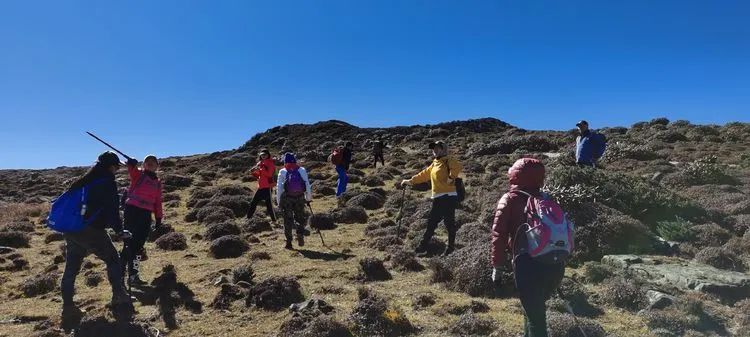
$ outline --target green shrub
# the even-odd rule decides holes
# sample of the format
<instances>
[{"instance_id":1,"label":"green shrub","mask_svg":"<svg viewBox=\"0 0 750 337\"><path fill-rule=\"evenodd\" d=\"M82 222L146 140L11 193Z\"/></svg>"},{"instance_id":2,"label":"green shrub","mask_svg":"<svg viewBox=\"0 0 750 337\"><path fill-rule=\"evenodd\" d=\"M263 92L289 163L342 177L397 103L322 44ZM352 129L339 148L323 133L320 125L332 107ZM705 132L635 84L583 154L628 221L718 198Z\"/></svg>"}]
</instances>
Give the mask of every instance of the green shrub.
<instances>
[{"instance_id":1,"label":"green shrub","mask_svg":"<svg viewBox=\"0 0 750 337\"><path fill-rule=\"evenodd\" d=\"M695 233L690 229L693 225L690 221L686 221L678 216L674 220L662 221L658 222L656 226L656 231L658 235L666 240L670 241L687 242L692 241L695 237Z\"/></svg>"},{"instance_id":2,"label":"green shrub","mask_svg":"<svg viewBox=\"0 0 750 337\"><path fill-rule=\"evenodd\" d=\"M645 161L658 159L662 157L651 147L646 145L618 142L609 145L603 159L606 162L612 162L621 159L631 159Z\"/></svg>"},{"instance_id":3,"label":"green shrub","mask_svg":"<svg viewBox=\"0 0 750 337\"><path fill-rule=\"evenodd\" d=\"M685 184L690 185L719 184L735 184L734 179L726 173L726 169L725 166L719 163L717 157L712 155L696 160L685 167L680 173L682 179Z\"/></svg>"},{"instance_id":4,"label":"green shrub","mask_svg":"<svg viewBox=\"0 0 750 337\"><path fill-rule=\"evenodd\" d=\"M547 184L556 188L549 188L554 196L555 190L580 184L584 186L573 190L582 190L591 193L587 200L599 202L652 226L660 221L673 219L678 215L689 220L706 215L705 211L665 188L643 178L630 176L620 173L575 167L552 167L547 176ZM561 193L564 197L571 194L566 194ZM565 209L572 212L574 209Z\"/></svg>"}]
</instances>

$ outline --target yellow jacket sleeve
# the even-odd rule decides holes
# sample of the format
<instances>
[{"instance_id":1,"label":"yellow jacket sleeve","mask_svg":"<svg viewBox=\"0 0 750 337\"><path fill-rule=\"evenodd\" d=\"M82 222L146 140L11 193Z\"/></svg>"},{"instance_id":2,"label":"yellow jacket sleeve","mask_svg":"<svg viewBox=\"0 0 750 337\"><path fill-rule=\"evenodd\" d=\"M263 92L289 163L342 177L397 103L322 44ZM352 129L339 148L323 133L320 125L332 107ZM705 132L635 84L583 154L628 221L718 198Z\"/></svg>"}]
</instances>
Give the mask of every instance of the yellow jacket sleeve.
<instances>
[{"instance_id":1,"label":"yellow jacket sleeve","mask_svg":"<svg viewBox=\"0 0 750 337\"><path fill-rule=\"evenodd\" d=\"M428 182L431 178L431 174L432 168L434 164L432 164L414 176L410 179L411 183L414 184L419 184Z\"/></svg>"}]
</instances>

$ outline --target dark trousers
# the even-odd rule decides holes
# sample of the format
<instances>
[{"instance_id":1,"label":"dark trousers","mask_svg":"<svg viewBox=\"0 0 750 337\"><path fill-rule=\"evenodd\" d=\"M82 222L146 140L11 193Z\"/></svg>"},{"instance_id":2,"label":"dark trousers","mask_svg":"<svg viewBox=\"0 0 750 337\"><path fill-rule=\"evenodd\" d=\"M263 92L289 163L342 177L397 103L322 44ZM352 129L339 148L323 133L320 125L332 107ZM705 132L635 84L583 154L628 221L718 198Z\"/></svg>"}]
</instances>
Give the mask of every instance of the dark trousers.
<instances>
[{"instance_id":1,"label":"dark trousers","mask_svg":"<svg viewBox=\"0 0 750 337\"><path fill-rule=\"evenodd\" d=\"M265 188L263 189L258 189L255 193L250 205L250 208L248 212L247 217L249 218L253 216L256 210L257 206L261 201L265 201L266 206L267 210L267 213L273 221L276 221L276 217L273 209L271 197L271 188Z\"/></svg>"},{"instance_id":2,"label":"dark trousers","mask_svg":"<svg viewBox=\"0 0 750 337\"><path fill-rule=\"evenodd\" d=\"M304 196L292 196L282 195L281 200L281 209L283 213L285 237L287 241L292 241L292 233L295 228L298 238L304 236L304 227L307 220L307 216L305 210L306 202Z\"/></svg>"},{"instance_id":3,"label":"dark trousers","mask_svg":"<svg viewBox=\"0 0 750 337\"><path fill-rule=\"evenodd\" d=\"M132 237L125 242L121 255L123 262L123 266L127 268L128 275L134 276L138 274L142 251L146 242L151 229L152 220L150 211L131 205L127 205L124 212L124 228L132 233Z\"/></svg>"},{"instance_id":4,"label":"dark trousers","mask_svg":"<svg viewBox=\"0 0 750 337\"><path fill-rule=\"evenodd\" d=\"M432 199L432 207L429 216L426 230L422 240L422 245L426 246L434 234L437 227L441 220L443 221L446 227L448 234L448 246L453 247L455 243L455 238L457 229L455 225L455 212L458 202L457 196L446 196L448 195Z\"/></svg>"},{"instance_id":5,"label":"dark trousers","mask_svg":"<svg viewBox=\"0 0 750 337\"><path fill-rule=\"evenodd\" d=\"M534 260L527 254L523 254L515 257L514 266L515 283L519 292L520 300L525 312L524 337L548 337L546 317L546 302L559 286L564 275L565 266L562 264L556 265L544 264Z\"/></svg>"},{"instance_id":6,"label":"dark trousers","mask_svg":"<svg viewBox=\"0 0 750 337\"><path fill-rule=\"evenodd\" d=\"M89 253L93 253L106 264L107 277L113 291L113 299L127 295L122 280L122 272L121 263L116 249L109 236L104 229L88 227L79 232L71 233L65 233L64 236L66 243L66 262L61 284L61 288L64 305L72 305L75 291L75 280L80 271L84 259Z\"/></svg>"},{"instance_id":7,"label":"dark trousers","mask_svg":"<svg viewBox=\"0 0 750 337\"><path fill-rule=\"evenodd\" d=\"M375 152L373 153L374 161L374 167L378 167L377 166L378 161L380 161L382 166L385 166L384 160L384 156L382 152Z\"/></svg>"}]
</instances>

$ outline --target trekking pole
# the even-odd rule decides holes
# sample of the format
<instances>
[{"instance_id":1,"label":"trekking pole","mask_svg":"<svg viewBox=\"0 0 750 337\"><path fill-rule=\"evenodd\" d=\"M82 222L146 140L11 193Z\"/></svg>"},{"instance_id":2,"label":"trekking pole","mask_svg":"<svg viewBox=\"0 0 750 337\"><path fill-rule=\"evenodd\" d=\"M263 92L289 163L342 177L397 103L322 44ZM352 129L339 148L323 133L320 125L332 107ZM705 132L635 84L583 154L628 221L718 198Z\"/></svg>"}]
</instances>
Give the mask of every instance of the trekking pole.
<instances>
[{"instance_id":1,"label":"trekking pole","mask_svg":"<svg viewBox=\"0 0 750 337\"><path fill-rule=\"evenodd\" d=\"M87 131L86 133L97 140L116 152L123 156L125 158L129 160L132 159L132 158L128 156L111 145L98 137L92 133Z\"/></svg>"},{"instance_id":2,"label":"trekking pole","mask_svg":"<svg viewBox=\"0 0 750 337\"><path fill-rule=\"evenodd\" d=\"M400 237L400 229L403 216L403 209L405 202L405 198L407 187L408 186L402 186L402 189L401 202L397 216L397 233L396 237Z\"/></svg>"},{"instance_id":3,"label":"trekking pole","mask_svg":"<svg viewBox=\"0 0 750 337\"><path fill-rule=\"evenodd\" d=\"M323 246L330 249L325 243L322 233L319 228L316 228L317 232L319 235ZM315 214L314 213L311 207L311 203L307 201L307 205L311 213L311 216Z\"/></svg>"},{"instance_id":4,"label":"trekking pole","mask_svg":"<svg viewBox=\"0 0 750 337\"><path fill-rule=\"evenodd\" d=\"M588 336L581 326L569 302L570 301L565 300L563 296L562 292L559 287L557 290L558 295L563 301L565 303L565 307L568 312L573 318L574 322L578 328L581 333L583 337L588 337Z\"/></svg>"}]
</instances>

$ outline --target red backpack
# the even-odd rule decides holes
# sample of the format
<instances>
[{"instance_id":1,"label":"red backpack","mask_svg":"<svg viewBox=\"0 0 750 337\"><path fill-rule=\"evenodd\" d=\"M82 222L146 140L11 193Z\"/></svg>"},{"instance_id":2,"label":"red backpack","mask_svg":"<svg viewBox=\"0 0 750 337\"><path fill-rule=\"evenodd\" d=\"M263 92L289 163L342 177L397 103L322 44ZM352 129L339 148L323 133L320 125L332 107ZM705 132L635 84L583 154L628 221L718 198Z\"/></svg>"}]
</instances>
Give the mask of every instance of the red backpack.
<instances>
[{"instance_id":1,"label":"red backpack","mask_svg":"<svg viewBox=\"0 0 750 337\"><path fill-rule=\"evenodd\" d=\"M331 156L330 154L329 159L329 161L334 165L342 165L343 163L343 150L341 147L337 147L332 150Z\"/></svg>"}]
</instances>

